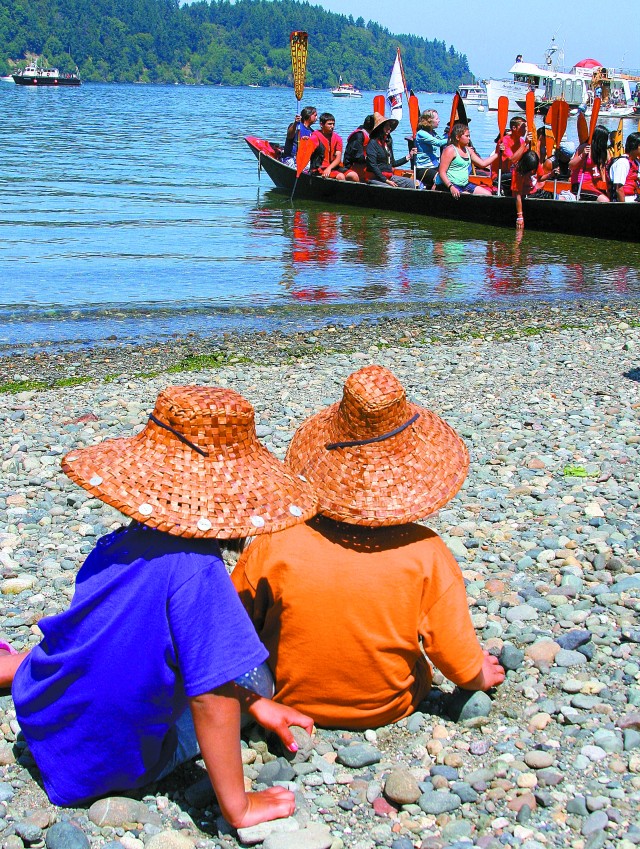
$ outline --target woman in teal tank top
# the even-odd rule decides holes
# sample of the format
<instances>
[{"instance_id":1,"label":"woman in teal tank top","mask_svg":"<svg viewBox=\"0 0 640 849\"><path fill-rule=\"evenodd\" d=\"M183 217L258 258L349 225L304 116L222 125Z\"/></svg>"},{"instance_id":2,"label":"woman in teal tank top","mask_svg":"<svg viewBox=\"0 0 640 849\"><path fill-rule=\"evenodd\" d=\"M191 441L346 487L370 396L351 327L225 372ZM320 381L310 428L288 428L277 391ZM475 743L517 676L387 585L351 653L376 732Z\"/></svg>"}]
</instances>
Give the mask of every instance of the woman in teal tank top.
<instances>
[{"instance_id":1,"label":"woman in teal tank top","mask_svg":"<svg viewBox=\"0 0 640 849\"><path fill-rule=\"evenodd\" d=\"M461 123L455 123L451 131L451 144L442 151L436 184L437 189L443 191L449 191L454 199L458 199L463 192L478 195L492 195L491 189L483 186L477 186L468 182L472 164L481 168L486 168L501 155L496 151L484 160L469 146L470 138L468 125Z\"/></svg>"}]
</instances>

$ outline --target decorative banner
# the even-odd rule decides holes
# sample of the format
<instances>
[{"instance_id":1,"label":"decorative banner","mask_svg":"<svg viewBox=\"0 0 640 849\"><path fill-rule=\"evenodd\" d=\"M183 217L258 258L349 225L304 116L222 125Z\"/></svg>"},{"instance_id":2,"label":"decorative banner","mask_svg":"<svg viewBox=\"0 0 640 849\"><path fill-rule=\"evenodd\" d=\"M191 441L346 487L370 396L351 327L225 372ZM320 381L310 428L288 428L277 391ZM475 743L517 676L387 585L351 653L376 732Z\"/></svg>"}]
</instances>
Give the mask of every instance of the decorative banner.
<instances>
[{"instance_id":1,"label":"decorative banner","mask_svg":"<svg viewBox=\"0 0 640 849\"><path fill-rule=\"evenodd\" d=\"M308 36L307 32L301 31L295 31L290 33L290 46L292 67L295 95L298 102L302 100L304 89L308 48Z\"/></svg>"},{"instance_id":2,"label":"decorative banner","mask_svg":"<svg viewBox=\"0 0 640 849\"><path fill-rule=\"evenodd\" d=\"M390 109L390 117L399 121L402 119L403 110L402 105L402 95L405 90L404 80L399 50L398 49L396 57L390 77L387 94L387 103Z\"/></svg>"}]
</instances>

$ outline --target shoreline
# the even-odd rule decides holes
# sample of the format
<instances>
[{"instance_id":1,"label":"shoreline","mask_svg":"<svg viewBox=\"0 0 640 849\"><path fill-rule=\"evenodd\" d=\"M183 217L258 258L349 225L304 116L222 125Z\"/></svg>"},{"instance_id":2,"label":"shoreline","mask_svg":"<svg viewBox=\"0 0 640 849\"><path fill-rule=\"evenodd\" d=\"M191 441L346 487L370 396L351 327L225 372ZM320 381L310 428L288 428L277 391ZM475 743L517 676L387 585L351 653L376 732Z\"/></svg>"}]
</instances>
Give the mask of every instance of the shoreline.
<instances>
[{"instance_id":1,"label":"shoreline","mask_svg":"<svg viewBox=\"0 0 640 849\"><path fill-rule=\"evenodd\" d=\"M67 608L78 568L99 537L122 523L120 514L72 484L60 470L60 458L73 448L140 431L160 389L170 381L235 387L255 405L257 437L281 459L297 426L309 415L340 398L345 376L371 361L387 366L401 379L411 399L437 412L459 432L471 450L470 474L455 499L424 522L442 536L460 564L474 626L484 647L498 656L508 672L506 682L489 696L477 693L457 716L451 686L437 672L433 692L412 716L393 725L361 732L320 729L312 741L300 739L300 755L288 765L278 747L253 732L243 742L245 781L255 789L276 781L297 791L298 809L289 820L236 834L220 818L200 761L192 763L132 798L112 800L108 806L59 809L48 802L37 780L37 769L19 733L10 695L0 696L0 843L11 849L133 849L237 849L251 844L270 849L483 849L631 849L640 844L640 480L640 312L636 304L474 311L332 328L296 334L229 335L218 339L184 338L153 349L110 348L42 357L25 352L19 362L1 362L5 375L40 375L49 388L6 392L0 412L0 638L24 649L40 640L39 620ZM52 389L59 378L80 382ZM183 360L192 371L170 371Z\"/></svg>"},{"instance_id":2,"label":"shoreline","mask_svg":"<svg viewBox=\"0 0 640 849\"><path fill-rule=\"evenodd\" d=\"M175 334L152 343L118 339L115 334L97 343L80 340L68 343L45 342L15 345L0 345L0 393L74 385L95 379L112 380L121 376L152 377L167 371L193 371L206 366L217 367L238 361L276 364L314 354L347 353L371 344L401 345L450 343L468 338L482 338L501 342L570 327L584 328L617 320L633 324L640 321L640 305L634 301L617 300L610 305L591 301L565 302L542 302L515 307L497 307L493 304L432 306L427 316L409 305L406 315L367 315L361 318L344 315L334 316L335 307L300 309L300 317L311 315L322 323L310 329L242 330L220 330L207 334L191 333ZM329 317L321 319L324 311Z\"/></svg>"}]
</instances>

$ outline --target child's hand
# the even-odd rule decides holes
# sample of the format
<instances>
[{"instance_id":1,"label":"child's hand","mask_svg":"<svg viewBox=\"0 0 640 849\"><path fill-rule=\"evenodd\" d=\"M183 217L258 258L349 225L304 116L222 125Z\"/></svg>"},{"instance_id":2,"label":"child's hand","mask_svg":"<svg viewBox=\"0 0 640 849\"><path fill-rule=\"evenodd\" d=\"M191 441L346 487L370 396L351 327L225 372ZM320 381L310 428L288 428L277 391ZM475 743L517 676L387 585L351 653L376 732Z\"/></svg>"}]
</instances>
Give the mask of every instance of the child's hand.
<instances>
[{"instance_id":1,"label":"child's hand","mask_svg":"<svg viewBox=\"0 0 640 849\"><path fill-rule=\"evenodd\" d=\"M293 792L279 786L274 786L262 791L246 794L246 800L247 804L244 812L234 817L230 824L235 828L244 828L275 819L292 816L295 810L295 797Z\"/></svg>"},{"instance_id":2,"label":"child's hand","mask_svg":"<svg viewBox=\"0 0 640 849\"><path fill-rule=\"evenodd\" d=\"M485 650L483 651L484 657L482 669L482 674L484 686L480 689L487 690L502 683L505 679L505 672L499 661L496 657Z\"/></svg>"},{"instance_id":3,"label":"child's hand","mask_svg":"<svg viewBox=\"0 0 640 849\"><path fill-rule=\"evenodd\" d=\"M313 720L295 709L286 705L282 705L265 698L260 698L253 702L248 709L251 716L266 729L275 733L289 750L293 752L297 751L297 745L289 726L295 725L302 727L311 735L313 731Z\"/></svg>"}]
</instances>

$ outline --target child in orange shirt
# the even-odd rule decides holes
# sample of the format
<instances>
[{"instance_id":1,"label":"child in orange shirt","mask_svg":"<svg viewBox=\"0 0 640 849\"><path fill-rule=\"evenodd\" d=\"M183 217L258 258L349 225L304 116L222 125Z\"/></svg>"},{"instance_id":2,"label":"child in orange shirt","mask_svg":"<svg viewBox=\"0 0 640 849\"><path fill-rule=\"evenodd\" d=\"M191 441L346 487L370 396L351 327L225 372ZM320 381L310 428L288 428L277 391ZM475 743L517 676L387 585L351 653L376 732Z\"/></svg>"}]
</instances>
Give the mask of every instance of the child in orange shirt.
<instances>
[{"instance_id":1,"label":"child in orange shirt","mask_svg":"<svg viewBox=\"0 0 640 849\"><path fill-rule=\"evenodd\" d=\"M268 663L275 677L275 700L298 708L326 727L369 728L392 723L410 714L427 695L431 685L431 668L424 654L455 684L470 690L487 690L505 680L498 660L481 649L470 618L462 574L451 552L434 532L414 522L438 510L454 496L465 479L469 465L467 449L458 435L434 413L409 402L397 377L381 366L367 366L347 378L342 401L309 418L295 434L286 459L290 468L310 482L318 498L320 517L294 528L258 538L245 550L231 577L261 639L269 651Z\"/></svg>"}]
</instances>

